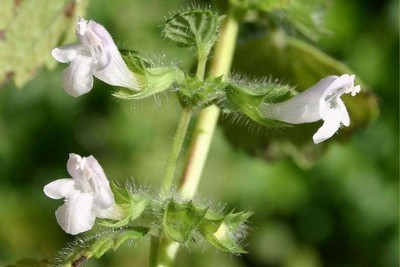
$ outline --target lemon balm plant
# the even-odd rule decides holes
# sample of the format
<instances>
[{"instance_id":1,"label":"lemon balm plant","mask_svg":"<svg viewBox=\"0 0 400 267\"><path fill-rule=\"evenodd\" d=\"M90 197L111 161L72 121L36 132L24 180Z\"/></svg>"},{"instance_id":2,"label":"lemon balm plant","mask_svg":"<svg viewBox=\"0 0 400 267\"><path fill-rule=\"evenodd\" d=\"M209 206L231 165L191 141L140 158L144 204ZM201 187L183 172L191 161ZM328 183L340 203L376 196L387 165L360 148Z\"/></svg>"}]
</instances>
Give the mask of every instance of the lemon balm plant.
<instances>
[{"instance_id":1,"label":"lemon balm plant","mask_svg":"<svg viewBox=\"0 0 400 267\"><path fill-rule=\"evenodd\" d=\"M207 243L213 248L229 253L238 254L246 253L243 243L248 231L247 222L253 212L221 209L218 205L199 203L194 199L206 161L211 142L219 117L238 118L268 128L295 127L300 124L322 121L322 126L309 138L315 145L328 140L344 127L357 126L369 120L368 115L360 115L354 125L342 97L351 103L350 111L363 104L373 105L364 94L359 102L354 100L365 91L348 68L306 43L303 39L312 39L322 31L313 15L314 8L320 8L320 1L252 0L231 0L224 3L219 11L215 8L191 8L177 12L166 20L162 30L162 36L194 54L197 62L195 71L183 69L173 64L158 65L135 51L118 49L108 31L98 22L78 17L75 27L77 42L54 48L51 53L57 61L68 64L63 74L63 86L67 94L76 97L89 93L93 86L93 77L117 88L112 96L124 101L139 101L159 93L176 95L182 107L181 115L173 142L164 177L159 177L160 191L157 195L136 189L137 185L128 181L124 187L108 180L104 170L94 156L81 156L71 153L66 167L71 178L58 179L44 186L44 194L53 199L64 199L64 204L55 211L57 222L66 233L80 236L59 253L50 264L57 266L79 266L92 257L99 258L108 251L117 249L124 241L139 240L147 235L150 239L149 266L173 266L181 245L200 242ZM241 74L231 74L231 67L234 56L240 25L247 22L260 24L275 38L270 42L271 49L281 49L285 55L285 48L302 49L316 59L310 64L322 65L332 73L322 72L315 76L314 85L302 92L295 91L296 81L281 81L272 75L259 79L248 78ZM177 171L177 164L182 155L186 159L182 173ZM282 65L278 56L276 62L264 62L271 65ZM188 131L190 121L195 121L194 131ZM190 139L188 149L183 149L184 139ZM98 223L100 230L91 230Z\"/></svg>"}]
</instances>

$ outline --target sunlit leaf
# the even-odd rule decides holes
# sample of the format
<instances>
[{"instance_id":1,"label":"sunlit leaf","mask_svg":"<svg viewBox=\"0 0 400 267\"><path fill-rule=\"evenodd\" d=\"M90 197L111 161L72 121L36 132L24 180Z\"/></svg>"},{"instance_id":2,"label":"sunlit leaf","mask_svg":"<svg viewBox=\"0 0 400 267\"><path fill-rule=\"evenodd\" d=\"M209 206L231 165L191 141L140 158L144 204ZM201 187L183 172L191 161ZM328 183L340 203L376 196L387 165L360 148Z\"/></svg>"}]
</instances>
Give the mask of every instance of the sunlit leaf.
<instances>
[{"instance_id":1,"label":"sunlit leaf","mask_svg":"<svg viewBox=\"0 0 400 267\"><path fill-rule=\"evenodd\" d=\"M0 84L4 83L12 77L17 87L21 87L29 81L38 71L44 64L55 65L50 54L51 50L66 41L74 35L73 28L75 24L77 14L83 15L88 1L66 0L53 1L51 0L37 0L21 1L5 0L1 2L0 19Z\"/></svg>"}]
</instances>

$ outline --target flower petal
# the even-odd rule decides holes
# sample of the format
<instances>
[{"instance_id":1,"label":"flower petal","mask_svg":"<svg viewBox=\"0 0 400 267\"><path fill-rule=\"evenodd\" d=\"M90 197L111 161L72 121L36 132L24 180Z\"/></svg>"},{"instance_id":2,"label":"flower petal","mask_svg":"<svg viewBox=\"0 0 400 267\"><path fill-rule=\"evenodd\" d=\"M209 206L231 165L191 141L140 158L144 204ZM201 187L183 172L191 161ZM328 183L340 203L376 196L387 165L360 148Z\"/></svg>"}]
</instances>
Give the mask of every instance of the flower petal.
<instances>
[{"instance_id":1,"label":"flower petal","mask_svg":"<svg viewBox=\"0 0 400 267\"><path fill-rule=\"evenodd\" d=\"M95 193L94 200L94 205L101 209L105 209L110 207L114 202L114 196L112 192L108 181L104 172L102 168L98 162L93 156L86 157L87 166L92 170L96 177L92 177L93 181L93 186L97 187L94 189Z\"/></svg>"},{"instance_id":2,"label":"flower petal","mask_svg":"<svg viewBox=\"0 0 400 267\"><path fill-rule=\"evenodd\" d=\"M54 48L51 53L54 58L58 61L62 63L66 63L70 62L75 59L79 52L82 48L83 46L80 44L68 44L70 45L66 45L56 48Z\"/></svg>"},{"instance_id":3,"label":"flower petal","mask_svg":"<svg viewBox=\"0 0 400 267\"><path fill-rule=\"evenodd\" d=\"M91 58L85 56L77 55L74 61L72 61L70 66L64 71L63 76L63 86L66 92L70 95L76 97L89 92L93 86L93 79L92 74L93 64Z\"/></svg>"},{"instance_id":4,"label":"flower petal","mask_svg":"<svg viewBox=\"0 0 400 267\"><path fill-rule=\"evenodd\" d=\"M125 87L134 90L139 90L139 85L134 76L123 60L121 55L110 34L102 25L90 20L88 21L83 20L79 22L78 37L83 44L88 46L92 52L92 57L94 57L96 64L94 68L93 75L99 79L111 85Z\"/></svg>"},{"instance_id":5,"label":"flower petal","mask_svg":"<svg viewBox=\"0 0 400 267\"><path fill-rule=\"evenodd\" d=\"M93 75L97 78L111 85L123 87L128 88L134 90L139 90L140 87L136 79L133 74L128 68L122 58L118 50L111 49L113 50L109 50L112 58L107 66L103 68L99 67L96 67L93 72Z\"/></svg>"},{"instance_id":6,"label":"flower petal","mask_svg":"<svg viewBox=\"0 0 400 267\"><path fill-rule=\"evenodd\" d=\"M49 197L53 199L59 199L67 197L74 192L74 186L75 182L71 179L70 178L66 178L64 179L60 179L52 182L48 184L44 187L44 193Z\"/></svg>"},{"instance_id":7,"label":"flower petal","mask_svg":"<svg viewBox=\"0 0 400 267\"><path fill-rule=\"evenodd\" d=\"M79 176L79 177L82 176L82 171L84 167L86 164L86 159L77 154L71 153L69 154L69 158L67 162L67 170L70 175L75 179Z\"/></svg>"},{"instance_id":8,"label":"flower petal","mask_svg":"<svg viewBox=\"0 0 400 267\"><path fill-rule=\"evenodd\" d=\"M349 126L350 124L350 118L346 107L344 103L341 99L338 99L337 104L337 109L341 116L341 124L345 126Z\"/></svg>"},{"instance_id":9,"label":"flower petal","mask_svg":"<svg viewBox=\"0 0 400 267\"><path fill-rule=\"evenodd\" d=\"M94 198L94 204L97 208L101 209L105 209L110 207L114 202L114 196L112 192L108 181L104 172L102 168L98 162L93 156L85 157L80 157L79 155L71 153L69 159L67 163L67 167L68 171L76 182L78 184L81 186L83 191L92 193Z\"/></svg>"},{"instance_id":10,"label":"flower petal","mask_svg":"<svg viewBox=\"0 0 400 267\"><path fill-rule=\"evenodd\" d=\"M332 116L332 117L325 120L323 124L313 136L314 143L317 144L322 142L328 139L334 135L336 133L340 126L340 122L341 120L340 116Z\"/></svg>"},{"instance_id":11,"label":"flower petal","mask_svg":"<svg viewBox=\"0 0 400 267\"><path fill-rule=\"evenodd\" d=\"M86 166L93 170L93 171L96 175L99 181L101 181L104 185L104 183L108 184L108 181L104 172L104 171L99 163L95 157L91 155L85 158L86 160Z\"/></svg>"},{"instance_id":12,"label":"flower petal","mask_svg":"<svg viewBox=\"0 0 400 267\"><path fill-rule=\"evenodd\" d=\"M113 205L105 209L100 209L95 206L97 205L94 205L93 209L96 216L98 218L114 219L115 220L121 218L122 214L122 210L119 206L114 203L113 204Z\"/></svg>"},{"instance_id":13,"label":"flower petal","mask_svg":"<svg viewBox=\"0 0 400 267\"><path fill-rule=\"evenodd\" d=\"M93 226L95 222L95 216L92 209L93 205L93 197L87 193L83 193L77 192L66 199L66 203L57 209L56 213L56 218L58 223L65 232L74 235L90 230Z\"/></svg>"}]
</instances>

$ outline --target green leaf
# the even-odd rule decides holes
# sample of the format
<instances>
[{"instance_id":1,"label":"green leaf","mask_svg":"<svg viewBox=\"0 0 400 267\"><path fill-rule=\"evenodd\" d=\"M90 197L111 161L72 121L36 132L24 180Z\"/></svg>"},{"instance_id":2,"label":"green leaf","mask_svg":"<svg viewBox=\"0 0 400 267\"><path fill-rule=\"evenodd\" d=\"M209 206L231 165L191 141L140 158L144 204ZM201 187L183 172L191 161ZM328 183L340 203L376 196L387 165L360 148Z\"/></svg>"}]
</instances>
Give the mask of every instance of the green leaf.
<instances>
[{"instance_id":1,"label":"green leaf","mask_svg":"<svg viewBox=\"0 0 400 267\"><path fill-rule=\"evenodd\" d=\"M179 84L178 93L181 102L183 106L188 106L194 109L198 109L199 110L206 107L214 102L218 102L225 94L224 90L226 85L222 80L222 77L208 78L204 81L196 77L187 76L185 80Z\"/></svg>"},{"instance_id":2,"label":"green leaf","mask_svg":"<svg viewBox=\"0 0 400 267\"><path fill-rule=\"evenodd\" d=\"M299 35L307 38L316 41L320 35L330 33L324 27L324 14L327 7L327 0L297 0L295 1L291 1L284 10L276 10L268 14L267 17L270 23L274 24L277 28L284 29L287 34L295 35Z\"/></svg>"},{"instance_id":3,"label":"green leaf","mask_svg":"<svg viewBox=\"0 0 400 267\"><path fill-rule=\"evenodd\" d=\"M203 219L206 213L208 208L204 208L196 206L191 202L181 203L175 202L172 198L168 203L164 214L163 221L164 230L167 236L173 240L182 243L187 241L191 238L193 230L197 229L197 228Z\"/></svg>"},{"instance_id":4,"label":"green leaf","mask_svg":"<svg viewBox=\"0 0 400 267\"><path fill-rule=\"evenodd\" d=\"M126 204L130 203L130 198L131 200L130 194L130 190L127 190L127 188L122 187L113 182L110 182L110 186L112 191L114 195L115 202L118 204Z\"/></svg>"},{"instance_id":5,"label":"green leaf","mask_svg":"<svg viewBox=\"0 0 400 267\"><path fill-rule=\"evenodd\" d=\"M139 83L139 85L142 90L138 92L133 91L128 89L123 89L119 91L114 93L113 96L121 99L128 100L135 100L142 99L167 90L171 88L174 82L182 80L183 74L179 68L175 67L154 67L152 63L140 56L137 52L131 51L126 51L123 57L129 68L133 72L135 77Z\"/></svg>"},{"instance_id":6,"label":"green leaf","mask_svg":"<svg viewBox=\"0 0 400 267\"><path fill-rule=\"evenodd\" d=\"M247 253L240 244L246 233L246 223L248 219L252 214L252 212L243 212L235 213L233 212L223 215L217 213L209 212L206 215L199 228L200 233L205 237L210 244L219 249L228 252L236 254Z\"/></svg>"},{"instance_id":7,"label":"green leaf","mask_svg":"<svg viewBox=\"0 0 400 267\"><path fill-rule=\"evenodd\" d=\"M124 215L119 221L105 221L100 224L107 227L120 227L124 226L137 219L141 216L147 207L150 201L148 195L140 194L136 193L131 190L131 185L128 185L124 188L121 187L112 182L111 183L111 188L113 192L116 203L122 210Z\"/></svg>"},{"instance_id":8,"label":"green leaf","mask_svg":"<svg viewBox=\"0 0 400 267\"><path fill-rule=\"evenodd\" d=\"M230 123L226 120L222 122L225 134L235 147L244 149L253 155L257 155L270 160L291 157L301 166L308 167L320 157L327 145L334 140L346 140L354 130L367 126L377 118L379 111L376 97L371 93L367 87L360 79L356 77L356 83L361 85L361 92L354 97L347 95L343 96L351 121L350 126L341 128L335 136L321 144L315 145L312 140L312 136L320 126L323 121L307 124L298 125L272 133L269 129L263 130L256 124L251 122L247 125ZM297 91L302 91L310 87L323 78L330 75L352 74L354 72L349 67L331 57L312 45L305 42L288 36L279 30L259 40L251 41L238 47L234 56L233 68L239 72L243 71L250 75L257 77L273 77L295 86Z\"/></svg>"},{"instance_id":9,"label":"green leaf","mask_svg":"<svg viewBox=\"0 0 400 267\"><path fill-rule=\"evenodd\" d=\"M228 0L237 11L236 13L241 14L240 19L249 22L257 23L266 25L268 27L268 31L271 29L284 29L288 34L301 36L315 41L321 34L325 34L329 32L323 27L323 16L328 5L327 0L298 0L294 1L288 0Z\"/></svg>"},{"instance_id":10,"label":"green leaf","mask_svg":"<svg viewBox=\"0 0 400 267\"><path fill-rule=\"evenodd\" d=\"M217 38L220 25L224 17L217 14L213 11L208 9L190 9L176 14L167 20L163 29L163 35L167 38L177 43L179 46L193 49L206 58L208 55Z\"/></svg>"},{"instance_id":11,"label":"green leaf","mask_svg":"<svg viewBox=\"0 0 400 267\"><path fill-rule=\"evenodd\" d=\"M68 247L60 251L53 265L58 267L79 266L91 257L99 258L106 252L110 250L115 250L124 242L128 240L135 240L141 238L148 233L148 228L140 227L127 227L123 228L115 229L105 231L92 235L77 239L68 245Z\"/></svg>"},{"instance_id":12,"label":"green leaf","mask_svg":"<svg viewBox=\"0 0 400 267\"><path fill-rule=\"evenodd\" d=\"M75 0L61 0L57 1L49 0L35 0L23 1L5 0L1 2L0 19L0 85L11 78L13 78L17 87L21 87L34 77L40 68L46 63L50 66L55 66L55 60L51 58L51 50L73 36L76 19L76 14L83 15L88 1L86 0L79 1Z\"/></svg>"},{"instance_id":13,"label":"green leaf","mask_svg":"<svg viewBox=\"0 0 400 267\"><path fill-rule=\"evenodd\" d=\"M259 83L254 83L236 82L232 81L227 83L226 90L226 100L219 103L218 104L225 113L233 113L234 116L237 116L238 112L246 115L254 121L262 125L272 127L282 127L288 124L268 119L260 113L259 108L262 103L272 103L284 101L292 96L292 90L289 86L267 80Z\"/></svg>"}]
</instances>

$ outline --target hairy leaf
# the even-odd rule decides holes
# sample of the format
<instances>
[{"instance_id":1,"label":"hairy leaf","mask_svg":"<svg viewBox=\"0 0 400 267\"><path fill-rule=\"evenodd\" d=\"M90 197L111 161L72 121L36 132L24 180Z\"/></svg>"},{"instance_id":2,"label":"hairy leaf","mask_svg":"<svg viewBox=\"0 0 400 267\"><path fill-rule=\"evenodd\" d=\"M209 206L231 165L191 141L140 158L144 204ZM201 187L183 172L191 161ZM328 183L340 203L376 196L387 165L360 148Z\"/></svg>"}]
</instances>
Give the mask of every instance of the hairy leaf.
<instances>
[{"instance_id":1,"label":"hairy leaf","mask_svg":"<svg viewBox=\"0 0 400 267\"><path fill-rule=\"evenodd\" d=\"M173 83L177 81L182 80L183 75L182 71L178 68L174 66L168 67L156 67L149 61L140 56L137 52L131 51L125 51L126 52L123 57L129 68L134 74L139 83L142 90L138 92L134 92L128 89L123 89L117 92L113 93L113 96L121 99L128 100L136 100L146 98L153 95L167 90L172 88Z\"/></svg>"},{"instance_id":2,"label":"hairy leaf","mask_svg":"<svg viewBox=\"0 0 400 267\"><path fill-rule=\"evenodd\" d=\"M181 102L183 106L189 106L194 109L201 109L206 107L214 102L218 102L220 98L223 98L225 94L224 90L226 85L226 83L222 81L222 77L212 78L208 78L204 81L196 77L187 76L186 79L179 84L178 94L180 98Z\"/></svg>"},{"instance_id":3,"label":"hairy leaf","mask_svg":"<svg viewBox=\"0 0 400 267\"><path fill-rule=\"evenodd\" d=\"M289 86L267 80L256 83L235 82L233 81L228 82L225 90L226 92L226 99L218 104L226 115L230 113L235 116L239 116L243 113L254 121L262 125L272 127L280 127L287 126L287 124L269 119L262 115L259 110L261 103L271 103L280 102L285 100L292 96L292 90Z\"/></svg>"},{"instance_id":4,"label":"hairy leaf","mask_svg":"<svg viewBox=\"0 0 400 267\"><path fill-rule=\"evenodd\" d=\"M252 214L252 212L239 212L237 213L231 212L227 214L216 214L209 211L206 215L199 228L201 235L205 237L209 243L220 250L236 254L241 254L246 252L242 247L240 243L244 237L246 233L246 223L248 219Z\"/></svg>"},{"instance_id":5,"label":"hairy leaf","mask_svg":"<svg viewBox=\"0 0 400 267\"><path fill-rule=\"evenodd\" d=\"M190 9L176 14L167 20L163 29L163 35L167 38L175 42L180 46L192 49L206 57L214 44L218 35L218 30L223 18L210 9Z\"/></svg>"},{"instance_id":6,"label":"hairy leaf","mask_svg":"<svg viewBox=\"0 0 400 267\"><path fill-rule=\"evenodd\" d=\"M92 257L99 258L106 252L110 250L115 250L124 242L128 240L135 240L141 238L148 233L148 228L140 227L124 227L126 228L113 229L101 232L94 235L86 236L82 238L78 238L67 246L68 247L60 251L54 263L54 266L61 267L67 267L71 266L76 267L80 266L87 260Z\"/></svg>"},{"instance_id":7,"label":"hairy leaf","mask_svg":"<svg viewBox=\"0 0 400 267\"><path fill-rule=\"evenodd\" d=\"M120 227L125 226L131 222L139 218L143 213L147 207L150 199L146 194L142 194L135 192L133 192L131 184L127 184L125 187L121 187L112 182L111 183L111 187L114 194L115 200L117 205L122 209L123 217L118 221L105 221L100 224L107 227Z\"/></svg>"},{"instance_id":8,"label":"hairy leaf","mask_svg":"<svg viewBox=\"0 0 400 267\"><path fill-rule=\"evenodd\" d=\"M197 228L206 214L208 208L204 208L200 207L194 205L191 201L186 203L179 203L172 200L168 204L165 211L163 221L164 230L167 236L173 240L182 243L187 241L191 238L193 230Z\"/></svg>"}]
</instances>

